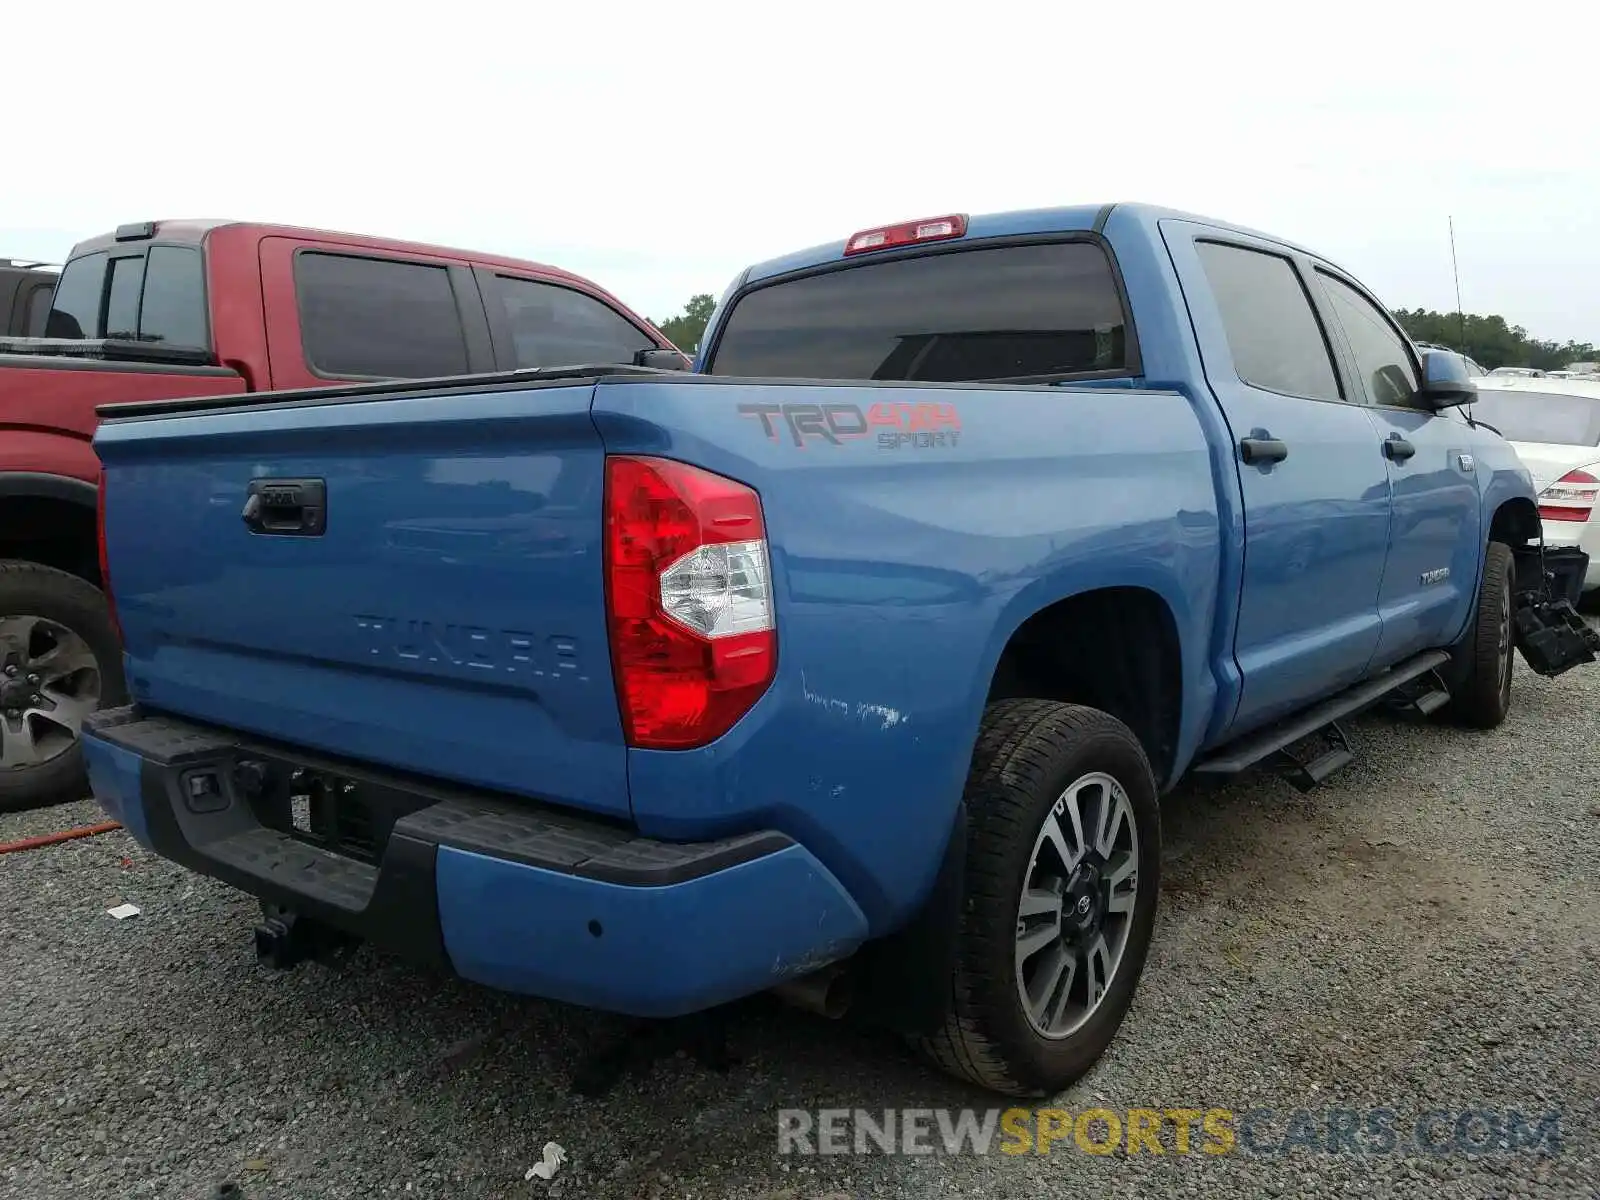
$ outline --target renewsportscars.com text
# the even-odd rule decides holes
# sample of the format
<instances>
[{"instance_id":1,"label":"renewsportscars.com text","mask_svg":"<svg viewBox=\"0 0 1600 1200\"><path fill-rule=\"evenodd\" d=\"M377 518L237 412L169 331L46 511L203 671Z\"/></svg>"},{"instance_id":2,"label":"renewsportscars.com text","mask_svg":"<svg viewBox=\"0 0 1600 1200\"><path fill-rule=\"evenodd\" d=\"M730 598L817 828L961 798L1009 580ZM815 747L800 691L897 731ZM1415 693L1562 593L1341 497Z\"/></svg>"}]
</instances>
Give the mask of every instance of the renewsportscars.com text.
<instances>
[{"instance_id":1,"label":"renewsportscars.com text","mask_svg":"<svg viewBox=\"0 0 1600 1200\"><path fill-rule=\"evenodd\" d=\"M1219 1155L1239 1153L1269 1157L1293 1153L1370 1155L1557 1154L1561 1149L1561 1112L1549 1111L1529 1116L1517 1111L1482 1107L1429 1111L1407 1117L1389 1108L1269 1109L1132 1108L1120 1111L1099 1107L1075 1111L1057 1108L989 1110L911 1109L784 1109L778 1113L778 1148L781 1155L946 1154L1045 1154L1060 1152L1093 1154Z\"/></svg>"}]
</instances>

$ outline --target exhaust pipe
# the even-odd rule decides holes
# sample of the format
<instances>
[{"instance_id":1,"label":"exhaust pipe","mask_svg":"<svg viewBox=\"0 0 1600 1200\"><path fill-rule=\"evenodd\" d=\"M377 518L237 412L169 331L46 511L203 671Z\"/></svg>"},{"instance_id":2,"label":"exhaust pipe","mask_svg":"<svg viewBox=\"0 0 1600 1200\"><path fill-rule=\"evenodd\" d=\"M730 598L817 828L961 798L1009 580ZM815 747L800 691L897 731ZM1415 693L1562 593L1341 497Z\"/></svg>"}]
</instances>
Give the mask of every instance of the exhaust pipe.
<instances>
[{"instance_id":1,"label":"exhaust pipe","mask_svg":"<svg viewBox=\"0 0 1600 1200\"><path fill-rule=\"evenodd\" d=\"M810 974L783 983L772 989L779 998L789 1004L832 1020L841 1019L852 1005L854 998L854 979L843 962L830 965Z\"/></svg>"}]
</instances>

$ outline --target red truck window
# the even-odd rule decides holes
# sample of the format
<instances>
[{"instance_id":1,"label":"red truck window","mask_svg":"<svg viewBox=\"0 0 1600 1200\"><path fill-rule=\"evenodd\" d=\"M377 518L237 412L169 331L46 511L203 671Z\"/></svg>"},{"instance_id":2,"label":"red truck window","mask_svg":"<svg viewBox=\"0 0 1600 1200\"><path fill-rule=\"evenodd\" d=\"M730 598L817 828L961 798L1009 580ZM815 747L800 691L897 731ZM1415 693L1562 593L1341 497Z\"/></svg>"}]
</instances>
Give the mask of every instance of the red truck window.
<instances>
[{"instance_id":1,"label":"red truck window","mask_svg":"<svg viewBox=\"0 0 1600 1200\"><path fill-rule=\"evenodd\" d=\"M110 279L103 336L110 338L136 339L138 335L138 321L140 297L143 289L145 260L142 255L112 258L110 266Z\"/></svg>"},{"instance_id":2,"label":"red truck window","mask_svg":"<svg viewBox=\"0 0 1600 1200\"><path fill-rule=\"evenodd\" d=\"M630 363L636 350L655 348L655 340L605 304L574 289L496 274L493 285L503 305L511 335L517 367L524 368L621 363Z\"/></svg>"},{"instance_id":3,"label":"red truck window","mask_svg":"<svg viewBox=\"0 0 1600 1200\"><path fill-rule=\"evenodd\" d=\"M46 326L47 336L78 338L118 337L200 349L209 348L208 324L202 255L197 247L159 244L113 257L102 251L70 261L62 271Z\"/></svg>"},{"instance_id":4,"label":"red truck window","mask_svg":"<svg viewBox=\"0 0 1600 1200\"><path fill-rule=\"evenodd\" d=\"M470 371L461 317L448 268L427 264L305 250L295 257L295 283L304 350L308 364L320 374L336 377L426 378L464 374Z\"/></svg>"},{"instance_id":5,"label":"red truck window","mask_svg":"<svg viewBox=\"0 0 1600 1200\"><path fill-rule=\"evenodd\" d=\"M207 311L202 258L198 248L156 245L149 249L138 327L141 338L175 346L205 348L209 346Z\"/></svg>"},{"instance_id":6,"label":"red truck window","mask_svg":"<svg viewBox=\"0 0 1600 1200\"><path fill-rule=\"evenodd\" d=\"M105 281L108 255L102 252L82 256L66 264L57 283L46 327L47 336L55 338L94 338L100 336L100 313Z\"/></svg>"}]
</instances>

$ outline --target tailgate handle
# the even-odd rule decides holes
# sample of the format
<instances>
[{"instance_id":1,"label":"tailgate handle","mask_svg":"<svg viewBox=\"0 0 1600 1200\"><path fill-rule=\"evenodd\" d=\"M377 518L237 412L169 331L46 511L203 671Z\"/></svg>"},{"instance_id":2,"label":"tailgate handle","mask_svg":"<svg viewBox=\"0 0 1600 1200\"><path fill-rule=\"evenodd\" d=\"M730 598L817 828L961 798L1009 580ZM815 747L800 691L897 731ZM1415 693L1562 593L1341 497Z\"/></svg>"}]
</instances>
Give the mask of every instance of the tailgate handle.
<instances>
[{"instance_id":1,"label":"tailgate handle","mask_svg":"<svg viewBox=\"0 0 1600 1200\"><path fill-rule=\"evenodd\" d=\"M252 533L276 536L322 536L326 526L326 485L323 479L252 479L248 486L247 500L241 515L244 522Z\"/></svg>"}]
</instances>

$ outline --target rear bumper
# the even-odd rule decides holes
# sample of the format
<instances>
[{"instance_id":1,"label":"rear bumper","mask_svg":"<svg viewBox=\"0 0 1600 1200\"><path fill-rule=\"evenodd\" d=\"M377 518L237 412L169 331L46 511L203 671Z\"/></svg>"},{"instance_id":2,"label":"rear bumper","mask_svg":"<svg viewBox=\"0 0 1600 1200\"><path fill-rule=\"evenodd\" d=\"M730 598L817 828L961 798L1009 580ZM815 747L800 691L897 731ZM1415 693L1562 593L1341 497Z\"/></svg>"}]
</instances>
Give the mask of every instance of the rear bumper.
<instances>
[{"instance_id":1,"label":"rear bumper","mask_svg":"<svg viewBox=\"0 0 1600 1200\"><path fill-rule=\"evenodd\" d=\"M227 733L128 708L100 713L87 726L83 743L95 797L142 845L173 861L416 960L444 966L488 986L636 1016L667 1018L767 989L851 953L866 936L866 918L842 886L804 847L773 831L685 845L645 839L616 824L522 802L477 794L256 744ZM278 826L257 777L241 775L240 764L261 764L273 785L291 763L335 776L399 814L369 861L312 843Z\"/></svg>"}]
</instances>

